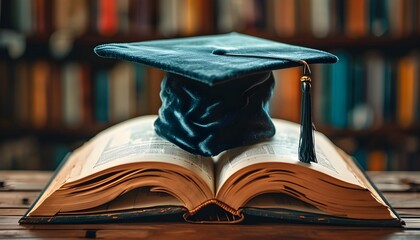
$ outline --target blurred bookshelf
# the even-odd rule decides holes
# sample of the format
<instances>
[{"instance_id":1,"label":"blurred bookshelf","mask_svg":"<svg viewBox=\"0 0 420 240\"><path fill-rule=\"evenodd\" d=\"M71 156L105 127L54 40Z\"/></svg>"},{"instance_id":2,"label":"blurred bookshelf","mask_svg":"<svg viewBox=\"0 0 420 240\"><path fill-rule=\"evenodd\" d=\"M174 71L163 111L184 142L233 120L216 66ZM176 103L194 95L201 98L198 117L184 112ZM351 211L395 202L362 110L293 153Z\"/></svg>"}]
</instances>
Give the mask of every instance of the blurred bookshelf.
<instances>
[{"instance_id":1,"label":"blurred bookshelf","mask_svg":"<svg viewBox=\"0 0 420 240\"><path fill-rule=\"evenodd\" d=\"M72 151L101 130L132 117L148 114L156 114L160 105L159 92L163 72L136 64L96 57L92 48L99 44L113 42L129 42L224 33L235 31L277 41L325 50L336 54L341 60L335 65L312 65L314 124L338 145L356 158L363 167L369 170L420 170L420 61L420 1L412 0L393 1L389 0L221 0L217 1L197 0L49 0L0 0L0 169L54 169L67 152ZM273 117L299 122L300 106L300 87L298 82L301 72L300 68L275 71L276 81L275 93L271 102L271 113Z\"/></svg>"}]
</instances>

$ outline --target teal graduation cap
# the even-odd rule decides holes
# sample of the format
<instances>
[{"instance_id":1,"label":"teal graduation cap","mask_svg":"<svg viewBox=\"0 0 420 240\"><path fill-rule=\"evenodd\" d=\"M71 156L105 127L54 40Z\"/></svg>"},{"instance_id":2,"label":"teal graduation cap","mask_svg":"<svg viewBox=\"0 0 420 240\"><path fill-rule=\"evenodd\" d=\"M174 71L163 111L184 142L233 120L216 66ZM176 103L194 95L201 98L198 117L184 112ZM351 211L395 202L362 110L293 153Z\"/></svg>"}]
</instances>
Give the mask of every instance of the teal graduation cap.
<instances>
[{"instance_id":1,"label":"teal graduation cap","mask_svg":"<svg viewBox=\"0 0 420 240\"><path fill-rule=\"evenodd\" d=\"M272 70L305 65L315 63L333 63L338 60L336 56L323 51L281 43L237 33L228 34L125 43L110 43L97 46L94 50L98 56L131 61L157 68L167 72L162 82L160 95L162 102L158 118L154 124L156 133L187 151L205 156L214 156L227 149L255 143L271 137L275 134L275 129L270 117L268 103L273 93L274 81Z\"/></svg>"}]
</instances>

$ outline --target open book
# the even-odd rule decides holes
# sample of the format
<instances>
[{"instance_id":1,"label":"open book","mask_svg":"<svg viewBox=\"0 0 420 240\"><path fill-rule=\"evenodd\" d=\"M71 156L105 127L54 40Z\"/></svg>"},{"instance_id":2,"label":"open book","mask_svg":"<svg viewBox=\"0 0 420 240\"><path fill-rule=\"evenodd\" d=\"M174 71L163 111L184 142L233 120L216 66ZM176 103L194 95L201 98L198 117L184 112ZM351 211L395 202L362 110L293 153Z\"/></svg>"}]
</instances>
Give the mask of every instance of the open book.
<instances>
[{"instance_id":1,"label":"open book","mask_svg":"<svg viewBox=\"0 0 420 240\"><path fill-rule=\"evenodd\" d=\"M253 145L227 150L215 157L204 157L191 154L156 135L153 129L153 123L157 116L146 116L136 118L116 125L100 133L68 156L34 204L22 218L19 223L51 223L129 221L155 217L182 216L185 220L193 222L238 222L244 219L260 218L335 224L400 226L400 219L351 158L338 149L321 133L315 132L316 150L318 163L305 164L298 160L299 125L281 120L273 120L277 133L272 139Z\"/></svg>"}]
</instances>

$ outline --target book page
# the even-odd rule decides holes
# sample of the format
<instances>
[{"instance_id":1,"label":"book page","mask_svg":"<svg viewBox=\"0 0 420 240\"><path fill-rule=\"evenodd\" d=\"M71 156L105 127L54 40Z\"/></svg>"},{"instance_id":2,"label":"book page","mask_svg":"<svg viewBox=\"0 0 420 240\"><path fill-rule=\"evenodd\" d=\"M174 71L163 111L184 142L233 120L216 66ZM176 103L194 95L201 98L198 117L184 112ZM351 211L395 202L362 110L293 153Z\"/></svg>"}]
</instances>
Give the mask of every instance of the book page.
<instances>
[{"instance_id":1,"label":"book page","mask_svg":"<svg viewBox=\"0 0 420 240\"><path fill-rule=\"evenodd\" d=\"M35 203L33 207L30 209L29 214L39 207L43 202L46 199L58 189L70 178L73 171L76 167L78 162L83 161L85 157L89 155L92 150L92 145L86 143L83 148L80 148L74 151L71 155L69 153L63 161L62 166L58 168L48 184L45 190L41 194L39 198Z\"/></svg>"},{"instance_id":2,"label":"book page","mask_svg":"<svg viewBox=\"0 0 420 240\"><path fill-rule=\"evenodd\" d=\"M84 163L78 164L73 168L71 176L68 180L68 182L74 181L90 175L107 169L125 164L144 162L159 162L175 164L195 172L199 177L203 179L210 189L214 192L213 167L213 159L191 154L185 151L173 144L163 139L156 134L153 127L153 123L157 116L147 116L133 119L117 125L106 130L98 135L87 144L96 147L83 157Z\"/></svg>"},{"instance_id":3,"label":"book page","mask_svg":"<svg viewBox=\"0 0 420 240\"><path fill-rule=\"evenodd\" d=\"M381 195L369 181L360 168L356 166L356 164L351 158L351 157L341 150L339 150L339 154L342 155L343 159L351 166L352 166L352 170L361 183L370 191L372 195L377 201L381 203L389 209L391 215L395 218L397 218L397 217L394 212L390 209L389 205L386 203Z\"/></svg>"},{"instance_id":4,"label":"book page","mask_svg":"<svg viewBox=\"0 0 420 240\"><path fill-rule=\"evenodd\" d=\"M300 132L300 125L298 124L282 120L272 119L276 127L276 135L271 139L254 145L242 147L226 151L221 154L215 159L217 166L216 190L218 191L226 180L237 171L248 166L259 163L276 162L280 162L294 164L303 166L352 184L360 185L360 183L351 171L347 167L346 163L336 150L333 144L322 134L318 132L314 132L315 144L315 149L318 162L309 164L303 163L298 160L298 148Z\"/></svg>"},{"instance_id":5,"label":"book page","mask_svg":"<svg viewBox=\"0 0 420 240\"><path fill-rule=\"evenodd\" d=\"M170 195L166 193L160 192L154 192L152 188L146 187L142 187L129 191L131 192L126 193L107 203L97 207L89 209L78 211L63 213L62 214L74 215L85 214L106 213L120 211L132 210L148 208L160 206L183 206L182 202Z\"/></svg>"},{"instance_id":6,"label":"book page","mask_svg":"<svg viewBox=\"0 0 420 240\"><path fill-rule=\"evenodd\" d=\"M278 209L279 208L284 209L304 212L322 214L326 214L314 206L286 194L276 193L266 193L268 194L263 194L256 197L249 201L244 207L259 208L274 208Z\"/></svg>"}]
</instances>

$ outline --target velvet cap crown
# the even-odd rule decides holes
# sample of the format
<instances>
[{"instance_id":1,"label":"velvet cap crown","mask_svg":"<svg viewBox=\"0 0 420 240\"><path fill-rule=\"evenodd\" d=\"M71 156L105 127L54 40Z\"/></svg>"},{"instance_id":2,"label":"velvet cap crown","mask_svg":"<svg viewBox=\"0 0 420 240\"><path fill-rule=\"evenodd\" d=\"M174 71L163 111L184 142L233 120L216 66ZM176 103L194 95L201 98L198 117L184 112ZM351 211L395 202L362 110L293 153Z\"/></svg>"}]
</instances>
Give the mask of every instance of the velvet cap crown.
<instances>
[{"instance_id":1,"label":"velvet cap crown","mask_svg":"<svg viewBox=\"0 0 420 240\"><path fill-rule=\"evenodd\" d=\"M157 134L192 153L207 156L216 155L227 149L255 143L273 136L276 131L271 121L268 103L274 89L274 78L271 70L298 66L302 65L301 60L311 63L333 63L338 60L336 56L323 51L281 43L237 33L228 34L161 40L126 43L110 43L97 46L94 50L98 56L131 61L154 67L167 72L162 82L160 96L162 100L162 105L159 111L159 116L155 123L155 130ZM299 79L289 79L299 84Z\"/></svg>"}]
</instances>

